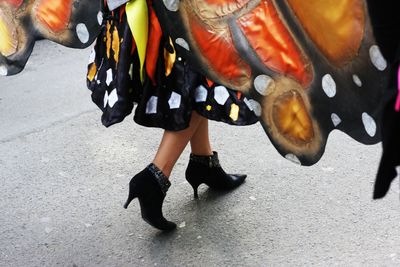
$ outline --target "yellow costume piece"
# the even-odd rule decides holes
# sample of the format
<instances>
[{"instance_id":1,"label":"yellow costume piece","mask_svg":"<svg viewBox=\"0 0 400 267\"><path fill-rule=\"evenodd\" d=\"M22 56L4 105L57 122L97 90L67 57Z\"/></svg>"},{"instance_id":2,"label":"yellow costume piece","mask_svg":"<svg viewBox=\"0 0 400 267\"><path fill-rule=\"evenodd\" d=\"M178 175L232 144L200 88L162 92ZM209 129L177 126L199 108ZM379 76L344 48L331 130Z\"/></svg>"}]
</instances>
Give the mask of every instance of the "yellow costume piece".
<instances>
[{"instance_id":1,"label":"yellow costume piece","mask_svg":"<svg viewBox=\"0 0 400 267\"><path fill-rule=\"evenodd\" d=\"M126 12L129 25L136 43L138 53L140 62L140 78L143 83L144 80L144 63L146 55L147 44L148 38L148 9L147 5L146 0L133 0L126 4Z\"/></svg>"}]
</instances>

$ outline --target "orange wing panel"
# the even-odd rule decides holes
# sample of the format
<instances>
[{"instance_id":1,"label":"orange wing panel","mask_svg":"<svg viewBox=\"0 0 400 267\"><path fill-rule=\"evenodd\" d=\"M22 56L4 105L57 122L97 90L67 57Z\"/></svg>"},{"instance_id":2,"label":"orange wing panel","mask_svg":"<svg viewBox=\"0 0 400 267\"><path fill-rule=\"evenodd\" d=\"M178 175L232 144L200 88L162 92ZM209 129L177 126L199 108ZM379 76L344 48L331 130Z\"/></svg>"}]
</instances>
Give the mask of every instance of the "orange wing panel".
<instances>
[{"instance_id":1,"label":"orange wing panel","mask_svg":"<svg viewBox=\"0 0 400 267\"><path fill-rule=\"evenodd\" d=\"M56 33L64 31L67 27L70 19L72 8L72 0L42 0L38 6L37 13L36 15L38 20L47 28L53 32Z\"/></svg>"},{"instance_id":2,"label":"orange wing panel","mask_svg":"<svg viewBox=\"0 0 400 267\"><path fill-rule=\"evenodd\" d=\"M288 75L295 79L306 88L312 80L312 73L308 64L304 58L300 49L294 41L286 27L281 20L275 8L271 2L263 1L257 7L250 12L239 18L237 22L247 38L250 44L266 66L276 72Z\"/></svg>"},{"instance_id":3,"label":"orange wing panel","mask_svg":"<svg viewBox=\"0 0 400 267\"><path fill-rule=\"evenodd\" d=\"M352 60L358 54L364 34L365 22L365 10L364 1L360 0L305 0L287 0L290 6L310 37L325 56L336 66L341 66Z\"/></svg>"},{"instance_id":4,"label":"orange wing panel","mask_svg":"<svg viewBox=\"0 0 400 267\"><path fill-rule=\"evenodd\" d=\"M221 34L221 32L216 33L207 29L199 22L195 19L189 18L192 34L197 44L202 55L207 62L213 62L212 67L218 76L222 76L223 80L229 80L234 87L241 87L243 83L248 81L251 76L251 69L244 60L242 60L238 52L235 48L229 34Z\"/></svg>"}]
</instances>

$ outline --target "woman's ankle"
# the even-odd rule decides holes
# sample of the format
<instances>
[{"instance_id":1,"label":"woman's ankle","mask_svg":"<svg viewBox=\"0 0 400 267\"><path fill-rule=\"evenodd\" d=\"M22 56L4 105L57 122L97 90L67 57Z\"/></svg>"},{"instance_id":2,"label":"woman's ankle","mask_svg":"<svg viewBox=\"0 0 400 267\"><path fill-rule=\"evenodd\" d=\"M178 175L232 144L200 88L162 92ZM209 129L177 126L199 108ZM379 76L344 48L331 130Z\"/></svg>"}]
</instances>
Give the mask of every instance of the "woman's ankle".
<instances>
[{"instance_id":1,"label":"woman's ankle","mask_svg":"<svg viewBox=\"0 0 400 267\"><path fill-rule=\"evenodd\" d=\"M169 179L171 173L173 168L173 164L171 167L171 164L167 162L163 161L159 161L158 159L155 159L151 162Z\"/></svg>"}]
</instances>

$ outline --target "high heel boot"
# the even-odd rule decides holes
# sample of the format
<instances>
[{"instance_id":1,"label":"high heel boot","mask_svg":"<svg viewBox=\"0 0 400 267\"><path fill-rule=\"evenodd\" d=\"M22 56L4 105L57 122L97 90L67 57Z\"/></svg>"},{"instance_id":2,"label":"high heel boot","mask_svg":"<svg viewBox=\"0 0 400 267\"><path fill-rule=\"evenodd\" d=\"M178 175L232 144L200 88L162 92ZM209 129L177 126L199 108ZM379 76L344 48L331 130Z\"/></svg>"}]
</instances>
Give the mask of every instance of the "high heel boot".
<instances>
[{"instance_id":1,"label":"high heel boot","mask_svg":"<svg viewBox=\"0 0 400 267\"><path fill-rule=\"evenodd\" d=\"M149 164L146 168L131 179L129 186L129 196L124 206L125 210L134 198L138 198L140 205L142 218L148 223L159 230L168 231L172 230L176 228L176 224L165 219L162 213L162 205L167 191L171 184L168 179L154 164Z\"/></svg>"},{"instance_id":2,"label":"high heel boot","mask_svg":"<svg viewBox=\"0 0 400 267\"><path fill-rule=\"evenodd\" d=\"M188 166L186 170L186 180L190 183L193 188L194 192L194 197L198 199L198 194L197 190L200 184L204 183L210 187L214 189L221 190L230 190L235 188L242 184L247 176L242 174L228 174L224 171L220 165L217 152L214 151L212 156L200 156L192 154L190 156L190 160Z\"/></svg>"}]
</instances>

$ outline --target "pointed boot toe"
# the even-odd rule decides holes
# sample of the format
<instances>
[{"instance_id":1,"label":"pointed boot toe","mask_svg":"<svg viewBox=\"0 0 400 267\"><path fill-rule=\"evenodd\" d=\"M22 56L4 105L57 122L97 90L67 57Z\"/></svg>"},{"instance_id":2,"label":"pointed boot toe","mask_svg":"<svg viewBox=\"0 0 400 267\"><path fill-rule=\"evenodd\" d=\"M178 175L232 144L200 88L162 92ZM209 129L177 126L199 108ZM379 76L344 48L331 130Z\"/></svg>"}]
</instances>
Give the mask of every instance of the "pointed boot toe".
<instances>
[{"instance_id":1,"label":"pointed boot toe","mask_svg":"<svg viewBox=\"0 0 400 267\"><path fill-rule=\"evenodd\" d=\"M218 190L231 190L237 187L243 183L248 175L242 174L228 174L224 171L220 165L217 152L213 152L213 155L209 156L200 156L191 154L188 166L186 170L186 180L190 183L193 188L194 192L194 197L198 199L198 194L197 190L199 185L203 183L207 185L211 188Z\"/></svg>"}]
</instances>

